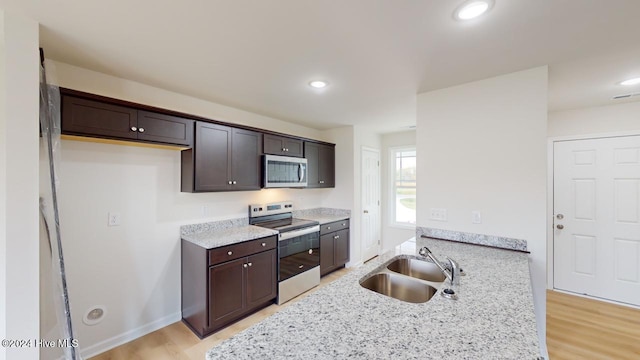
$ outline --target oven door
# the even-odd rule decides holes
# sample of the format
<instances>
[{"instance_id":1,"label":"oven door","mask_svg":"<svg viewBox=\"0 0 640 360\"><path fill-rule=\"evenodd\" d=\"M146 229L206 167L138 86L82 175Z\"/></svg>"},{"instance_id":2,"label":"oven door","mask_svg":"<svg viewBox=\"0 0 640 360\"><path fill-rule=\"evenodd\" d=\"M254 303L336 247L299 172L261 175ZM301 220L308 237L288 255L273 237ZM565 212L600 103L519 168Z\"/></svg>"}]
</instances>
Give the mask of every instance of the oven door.
<instances>
[{"instance_id":1,"label":"oven door","mask_svg":"<svg viewBox=\"0 0 640 360\"><path fill-rule=\"evenodd\" d=\"M279 261L279 281L281 282L320 265L319 236L319 226L312 227L280 234L280 239L278 243Z\"/></svg>"}]
</instances>

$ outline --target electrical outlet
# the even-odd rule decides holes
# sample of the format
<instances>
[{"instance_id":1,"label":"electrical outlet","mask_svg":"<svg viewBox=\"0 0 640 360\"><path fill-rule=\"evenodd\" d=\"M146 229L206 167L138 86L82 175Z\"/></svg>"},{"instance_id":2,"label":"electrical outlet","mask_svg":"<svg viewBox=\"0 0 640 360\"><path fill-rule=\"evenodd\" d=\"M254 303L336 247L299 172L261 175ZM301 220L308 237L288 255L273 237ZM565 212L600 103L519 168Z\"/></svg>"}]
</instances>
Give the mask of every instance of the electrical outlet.
<instances>
[{"instance_id":1,"label":"electrical outlet","mask_svg":"<svg viewBox=\"0 0 640 360\"><path fill-rule=\"evenodd\" d=\"M480 211L472 211L472 223L475 224L482 224L481 215Z\"/></svg>"},{"instance_id":2,"label":"electrical outlet","mask_svg":"<svg viewBox=\"0 0 640 360\"><path fill-rule=\"evenodd\" d=\"M108 226L120 226L121 224L121 216L119 212L109 212L108 215Z\"/></svg>"},{"instance_id":3,"label":"electrical outlet","mask_svg":"<svg viewBox=\"0 0 640 360\"><path fill-rule=\"evenodd\" d=\"M431 220L442 221L447 221L447 210L442 208L431 208L430 211L430 218Z\"/></svg>"}]
</instances>

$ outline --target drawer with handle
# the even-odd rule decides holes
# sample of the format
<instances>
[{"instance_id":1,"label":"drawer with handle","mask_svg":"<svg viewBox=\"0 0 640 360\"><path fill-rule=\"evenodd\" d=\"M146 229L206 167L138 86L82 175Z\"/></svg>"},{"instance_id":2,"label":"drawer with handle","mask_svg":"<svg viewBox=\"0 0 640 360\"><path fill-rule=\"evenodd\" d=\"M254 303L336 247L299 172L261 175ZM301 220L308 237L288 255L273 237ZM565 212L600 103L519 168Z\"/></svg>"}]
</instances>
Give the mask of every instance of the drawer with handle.
<instances>
[{"instance_id":1,"label":"drawer with handle","mask_svg":"<svg viewBox=\"0 0 640 360\"><path fill-rule=\"evenodd\" d=\"M349 228L349 219L344 219L346 220L342 220L329 223L321 225L321 235L322 235Z\"/></svg>"},{"instance_id":2,"label":"drawer with handle","mask_svg":"<svg viewBox=\"0 0 640 360\"><path fill-rule=\"evenodd\" d=\"M264 238L243 242L212 249L208 250L209 265L213 265L251 255L264 251L276 248L277 242L277 235Z\"/></svg>"}]
</instances>

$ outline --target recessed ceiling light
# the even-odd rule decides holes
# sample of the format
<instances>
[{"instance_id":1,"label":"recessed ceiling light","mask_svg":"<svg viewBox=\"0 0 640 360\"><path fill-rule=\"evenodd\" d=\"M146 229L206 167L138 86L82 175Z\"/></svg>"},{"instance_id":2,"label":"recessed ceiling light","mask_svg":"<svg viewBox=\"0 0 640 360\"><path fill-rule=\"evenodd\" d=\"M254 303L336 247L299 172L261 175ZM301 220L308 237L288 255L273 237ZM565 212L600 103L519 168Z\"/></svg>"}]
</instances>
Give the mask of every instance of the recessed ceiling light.
<instances>
[{"instance_id":1,"label":"recessed ceiling light","mask_svg":"<svg viewBox=\"0 0 640 360\"><path fill-rule=\"evenodd\" d=\"M640 77L638 78L629 79L621 82L620 81L620 85L627 86L635 85L640 84Z\"/></svg>"},{"instance_id":2,"label":"recessed ceiling light","mask_svg":"<svg viewBox=\"0 0 640 360\"><path fill-rule=\"evenodd\" d=\"M314 81L309 82L309 85L314 88L318 88L318 89L326 87L329 84L325 81L318 80Z\"/></svg>"},{"instance_id":3,"label":"recessed ceiling light","mask_svg":"<svg viewBox=\"0 0 640 360\"><path fill-rule=\"evenodd\" d=\"M476 0L474 1L470 1L465 3L458 8L455 13L455 18L459 20L469 20L478 17L488 11L491 7L493 1L485 0Z\"/></svg>"}]
</instances>

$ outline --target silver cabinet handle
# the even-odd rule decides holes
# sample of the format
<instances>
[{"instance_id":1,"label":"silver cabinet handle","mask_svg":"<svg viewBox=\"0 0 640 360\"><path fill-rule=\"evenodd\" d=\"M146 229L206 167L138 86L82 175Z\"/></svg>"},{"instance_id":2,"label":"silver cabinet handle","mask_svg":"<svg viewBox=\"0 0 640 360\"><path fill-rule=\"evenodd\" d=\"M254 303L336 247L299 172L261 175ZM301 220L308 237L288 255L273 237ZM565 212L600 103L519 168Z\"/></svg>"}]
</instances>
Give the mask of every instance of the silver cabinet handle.
<instances>
[{"instance_id":1,"label":"silver cabinet handle","mask_svg":"<svg viewBox=\"0 0 640 360\"><path fill-rule=\"evenodd\" d=\"M245 263L244 265L243 263L243 267L246 268L249 266Z\"/></svg>"},{"instance_id":2,"label":"silver cabinet handle","mask_svg":"<svg viewBox=\"0 0 640 360\"><path fill-rule=\"evenodd\" d=\"M141 127L141 128L138 129L138 132L142 133L146 130L145 129Z\"/></svg>"},{"instance_id":3,"label":"silver cabinet handle","mask_svg":"<svg viewBox=\"0 0 640 360\"><path fill-rule=\"evenodd\" d=\"M137 127L133 126L129 129L131 129L131 131L136 132L138 130Z\"/></svg>"},{"instance_id":4,"label":"silver cabinet handle","mask_svg":"<svg viewBox=\"0 0 640 360\"><path fill-rule=\"evenodd\" d=\"M342 223L342 226L346 226L346 223Z\"/></svg>"},{"instance_id":5,"label":"silver cabinet handle","mask_svg":"<svg viewBox=\"0 0 640 360\"><path fill-rule=\"evenodd\" d=\"M332 228L329 226L327 226L327 230L330 230Z\"/></svg>"},{"instance_id":6,"label":"silver cabinet handle","mask_svg":"<svg viewBox=\"0 0 640 360\"><path fill-rule=\"evenodd\" d=\"M339 235L335 235L334 238L334 239L338 239L339 237Z\"/></svg>"},{"instance_id":7,"label":"silver cabinet handle","mask_svg":"<svg viewBox=\"0 0 640 360\"><path fill-rule=\"evenodd\" d=\"M232 182L233 186L234 185L238 183L235 181Z\"/></svg>"},{"instance_id":8,"label":"silver cabinet handle","mask_svg":"<svg viewBox=\"0 0 640 360\"><path fill-rule=\"evenodd\" d=\"M320 184L324 184L324 180L320 180L319 182Z\"/></svg>"},{"instance_id":9,"label":"silver cabinet handle","mask_svg":"<svg viewBox=\"0 0 640 360\"><path fill-rule=\"evenodd\" d=\"M230 186L232 183L232 181L229 180L228 183Z\"/></svg>"},{"instance_id":10,"label":"silver cabinet handle","mask_svg":"<svg viewBox=\"0 0 640 360\"><path fill-rule=\"evenodd\" d=\"M233 254L233 252L232 251L228 251L227 253L229 256Z\"/></svg>"},{"instance_id":11,"label":"silver cabinet handle","mask_svg":"<svg viewBox=\"0 0 640 360\"><path fill-rule=\"evenodd\" d=\"M287 149L283 147L281 150L281 151L285 152L286 150Z\"/></svg>"},{"instance_id":12,"label":"silver cabinet handle","mask_svg":"<svg viewBox=\"0 0 640 360\"><path fill-rule=\"evenodd\" d=\"M560 230L564 229L564 226L561 224L559 224L555 227Z\"/></svg>"},{"instance_id":13,"label":"silver cabinet handle","mask_svg":"<svg viewBox=\"0 0 640 360\"><path fill-rule=\"evenodd\" d=\"M248 266L251 267L252 265L251 261L250 263L249 261Z\"/></svg>"},{"instance_id":14,"label":"silver cabinet handle","mask_svg":"<svg viewBox=\"0 0 640 360\"><path fill-rule=\"evenodd\" d=\"M310 255L313 254L313 249L309 249L308 252Z\"/></svg>"},{"instance_id":15,"label":"silver cabinet handle","mask_svg":"<svg viewBox=\"0 0 640 360\"><path fill-rule=\"evenodd\" d=\"M266 243L262 242L264 243L261 243L262 248L263 247L266 247Z\"/></svg>"},{"instance_id":16,"label":"silver cabinet handle","mask_svg":"<svg viewBox=\"0 0 640 360\"><path fill-rule=\"evenodd\" d=\"M298 268L301 269L305 266L303 265L299 265Z\"/></svg>"}]
</instances>

